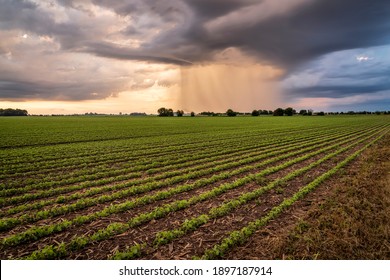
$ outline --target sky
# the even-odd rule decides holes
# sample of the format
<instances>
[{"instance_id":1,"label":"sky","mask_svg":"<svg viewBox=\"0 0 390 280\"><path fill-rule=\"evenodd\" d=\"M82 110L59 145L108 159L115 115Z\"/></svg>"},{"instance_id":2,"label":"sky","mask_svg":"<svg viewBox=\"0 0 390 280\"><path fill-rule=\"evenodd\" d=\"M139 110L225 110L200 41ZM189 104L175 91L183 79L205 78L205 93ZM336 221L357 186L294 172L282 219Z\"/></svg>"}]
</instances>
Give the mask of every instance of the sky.
<instances>
[{"instance_id":1,"label":"sky","mask_svg":"<svg viewBox=\"0 0 390 280\"><path fill-rule=\"evenodd\" d=\"M157 108L164 107L196 112L207 111L223 112L230 108L244 113L256 109L272 110L278 107L292 107L296 109L311 109L315 111L390 110L390 1L385 0L155 0L0 0L0 108L24 108L31 114L67 114L93 112L114 114L136 112L157 113Z\"/></svg>"}]
</instances>

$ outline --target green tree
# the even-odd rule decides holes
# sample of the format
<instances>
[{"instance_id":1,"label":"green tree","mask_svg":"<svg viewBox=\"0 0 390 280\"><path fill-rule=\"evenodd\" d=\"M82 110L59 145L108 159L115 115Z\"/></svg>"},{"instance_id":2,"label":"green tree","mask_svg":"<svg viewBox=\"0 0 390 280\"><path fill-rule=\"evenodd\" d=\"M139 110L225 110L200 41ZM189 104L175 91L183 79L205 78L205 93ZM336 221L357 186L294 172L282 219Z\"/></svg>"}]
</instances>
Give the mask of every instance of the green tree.
<instances>
[{"instance_id":1,"label":"green tree","mask_svg":"<svg viewBox=\"0 0 390 280\"><path fill-rule=\"evenodd\" d=\"M158 112L157 110L159 116L173 116L174 114L172 109L168 109L164 107L160 108L159 107Z\"/></svg>"},{"instance_id":2,"label":"green tree","mask_svg":"<svg viewBox=\"0 0 390 280\"><path fill-rule=\"evenodd\" d=\"M274 110L273 115L276 116L283 116L284 114L284 110L281 108L276 108L278 109Z\"/></svg>"},{"instance_id":3,"label":"green tree","mask_svg":"<svg viewBox=\"0 0 390 280\"><path fill-rule=\"evenodd\" d=\"M294 116L292 115L296 113L296 112L293 108L289 107L285 109L284 112L287 116Z\"/></svg>"},{"instance_id":4,"label":"green tree","mask_svg":"<svg viewBox=\"0 0 390 280\"><path fill-rule=\"evenodd\" d=\"M268 115L269 113L269 111L267 110L259 110L260 114L263 115Z\"/></svg>"},{"instance_id":5,"label":"green tree","mask_svg":"<svg viewBox=\"0 0 390 280\"><path fill-rule=\"evenodd\" d=\"M301 115L307 115L308 114L307 110L303 110L305 109L299 111L300 116Z\"/></svg>"},{"instance_id":6,"label":"green tree","mask_svg":"<svg viewBox=\"0 0 390 280\"><path fill-rule=\"evenodd\" d=\"M157 110L159 111L157 111L159 116L167 116L167 109L164 107L162 107Z\"/></svg>"},{"instance_id":7,"label":"green tree","mask_svg":"<svg viewBox=\"0 0 390 280\"><path fill-rule=\"evenodd\" d=\"M178 117L182 117L184 115L184 111L182 110L177 110L176 114Z\"/></svg>"},{"instance_id":8,"label":"green tree","mask_svg":"<svg viewBox=\"0 0 390 280\"><path fill-rule=\"evenodd\" d=\"M233 111L232 109L228 109L226 112L226 115L230 117L233 117L237 115L237 112Z\"/></svg>"},{"instance_id":9,"label":"green tree","mask_svg":"<svg viewBox=\"0 0 390 280\"><path fill-rule=\"evenodd\" d=\"M0 116L27 116L28 114L27 110L18 109L14 109L9 108L5 109L0 109Z\"/></svg>"},{"instance_id":10,"label":"green tree","mask_svg":"<svg viewBox=\"0 0 390 280\"><path fill-rule=\"evenodd\" d=\"M253 116L259 116L260 114L259 110L253 110L251 114Z\"/></svg>"}]
</instances>

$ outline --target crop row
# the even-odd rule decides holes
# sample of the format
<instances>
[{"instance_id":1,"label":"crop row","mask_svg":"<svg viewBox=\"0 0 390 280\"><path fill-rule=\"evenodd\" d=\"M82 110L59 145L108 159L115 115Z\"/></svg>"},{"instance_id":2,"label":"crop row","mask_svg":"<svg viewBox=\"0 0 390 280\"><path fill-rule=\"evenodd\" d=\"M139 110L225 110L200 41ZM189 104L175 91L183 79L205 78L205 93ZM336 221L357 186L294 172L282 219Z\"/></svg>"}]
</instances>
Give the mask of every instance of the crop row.
<instances>
[{"instance_id":1,"label":"crop row","mask_svg":"<svg viewBox=\"0 0 390 280\"><path fill-rule=\"evenodd\" d=\"M284 143L279 143L273 147L275 148L264 150L261 147L257 153L253 149L251 153L242 152L232 153L226 158L224 151L221 156L210 157L196 161L186 161L182 164L178 165L167 165L166 167L157 169L149 169L148 173L152 174L157 171L163 171L171 169L175 169L176 171L167 172L151 177L141 179L125 183L127 184L113 184L106 186L94 188L83 192L79 192L69 195L62 195L56 198L12 207L1 213L1 216L13 214L24 211L35 209L35 210L43 208L45 206L57 203L65 203L70 201L116 190L139 184L143 184L164 179L182 174L212 167L219 164L225 164L234 161L238 161L244 158L248 158L258 156L260 152L268 152L276 150ZM127 180L125 179L136 178L141 173L130 173L126 175L107 178L92 182L86 182L73 187L69 186L65 189L69 191L85 190L86 188ZM293 148L301 145L298 141L297 143L282 146L285 148L292 147ZM191 167L196 164L203 164L200 166ZM25 200L29 196L28 194L23 196ZM183 170L178 170L181 168L190 166ZM307 142L310 138L304 138ZM17 198L13 198L13 202L15 202ZM220 159L224 157L224 161Z\"/></svg>"},{"instance_id":2,"label":"crop row","mask_svg":"<svg viewBox=\"0 0 390 280\"><path fill-rule=\"evenodd\" d=\"M276 179L265 186L261 186L253 191L241 194L238 198L231 199L216 207L211 208L207 214L201 214L189 220L184 221L178 228L165 231L158 232L155 236L153 243L155 247L168 243L190 232L194 231L199 227L212 220L220 218L226 215L235 209L259 197L263 194L280 185L310 170L324 162L368 139L370 136L367 137L340 149L323 157L315 162L304 167L293 171L281 178ZM142 248L148 244L137 244L125 252L118 252L112 257L115 259L131 258L137 256L141 253ZM256 175L256 177L261 176L261 173Z\"/></svg>"},{"instance_id":3,"label":"crop row","mask_svg":"<svg viewBox=\"0 0 390 280\"><path fill-rule=\"evenodd\" d=\"M190 164L199 160L206 161L208 156L222 156L231 152L239 154L245 154L245 152L253 146L242 146L240 147L235 146L231 147L227 147L225 150L217 149L211 149L206 152L198 152L193 154L183 153L178 156L175 154L171 156L167 154L163 154L156 158L148 160L142 157L140 160L132 161L128 162L129 168L122 164L120 169L113 168L109 165L105 168L91 168L89 165L88 168L83 168L74 172L68 172L57 177L47 176L43 178L35 179L36 183L31 179L29 179L29 185L22 187L11 187L12 185L7 185L8 188L0 192L2 196L7 196L20 193L24 193L29 190L38 189L46 189L55 186L61 186L69 184L94 180L110 177L117 177L120 181L120 176L135 172L145 171L150 174L158 168L164 170L171 169L175 169L175 166L180 167L181 164ZM127 180L126 176L123 180Z\"/></svg>"},{"instance_id":4,"label":"crop row","mask_svg":"<svg viewBox=\"0 0 390 280\"><path fill-rule=\"evenodd\" d=\"M256 174L253 174L230 183L226 183L214 188L209 191L193 197L187 200L182 200L158 207L148 213L144 213L134 217L126 223L114 223L109 225L106 229L100 230L90 236L76 237L67 244L63 243L57 246L49 245L33 253L29 258L57 258L66 256L68 250L73 251L80 249L93 242L101 241L126 231L130 228L137 226L148 221L166 216L168 213L186 208L199 202L212 198L232 189L237 188L250 182L258 179L268 174L273 173L318 154L322 153L341 145L341 143L337 143L329 147L327 147L279 165L275 167L270 167ZM220 206L211 210L209 216L205 215L201 215L191 220L184 222L179 229L166 232L161 232L156 235L155 244L158 245L165 243L205 223L212 218L216 218L227 213L236 207L254 198L271 189L280 182L289 180L313 168L323 162L370 138L369 136L340 149L324 157L318 161L297 171L293 171L283 178L278 179L264 187L262 187L253 192L241 195L239 198L226 202ZM117 253L114 258L129 258L129 254L139 254L143 244L132 247L128 252Z\"/></svg>"},{"instance_id":5,"label":"crop row","mask_svg":"<svg viewBox=\"0 0 390 280\"><path fill-rule=\"evenodd\" d=\"M181 151L196 151L195 148L203 150L205 147L203 141L197 141L196 143L182 144L179 149L175 146L163 149L156 147L146 149L146 145L139 149L124 150L114 153L108 153L103 151L96 157L90 158L86 156L62 160L58 158L51 161L45 161L44 165L34 160L28 163L22 164L20 170L14 166L8 164L4 166L2 173L9 171L11 174L2 175L2 178L7 178L12 179L9 185L15 184L19 177L33 176L50 172L57 174L66 168L68 178L77 174L69 174L72 169L82 174L93 174L98 170L93 170L93 167L97 168L103 165L106 170L110 169L111 165L121 163L126 167L134 164L133 160L138 161L143 161L139 164L145 164L145 162L154 162L162 155L167 156L170 152L174 157ZM232 134L230 139L224 139L219 141L211 139L207 145L207 149L214 147L217 149L221 147L232 148L242 145L250 146L254 139L245 142L243 136L237 137ZM265 142L268 143L273 141L275 137L288 140L296 134L297 135L304 131L291 131L290 137L284 137L278 134L274 135L269 135L264 139L262 139L261 143ZM58 153L59 158L63 155L64 151ZM40 177L39 180L49 179ZM3 188L7 187L3 184Z\"/></svg>"},{"instance_id":6,"label":"crop row","mask_svg":"<svg viewBox=\"0 0 390 280\"><path fill-rule=\"evenodd\" d=\"M219 175L214 175L209 178L204 178L191 184L186 184L164 191L160 191L152 195L143 196L131 201L127 201L123 203L109 206L98 212L97 212L82 216L78 216L72 220L64 220L58 223L52 225L38 226L32 227L26 231L8 237L3 240L3 245L11 246L38 239L56 232L60 232L74 225L79 225L96 220L103 217L107 217L112 214L126 211L138 206L152 203L159 200L165 199L179 193L185 192L211 184L223 178L236 175L252 167L248 166L231 172L226 172ZM320 150L310 153L293 160L291 160L279 166L279 168L283 168L287 166L311 157L315 153L320 153L330 148L326 147ZM275 159L270 159L258 165L258 167L264 166L270 163L270 162L288 158L295 154L302 153L302 150L309 152L310 148L305 148L300 151L287 153L280 156ZM270 167L268 170L276 171L275 167Z\"/></svg>"},{"instance_id":7,"label":"crop row","mask_svg":"<svg viewBox=\"0 0 390 280\"><path fill-rule=\"evenodd\" d=\"M28 201L35 199L49 197L51 196L64 194L73 191L84 189L89 186L97 186L93 183L87 182L79 185L63 187L63 188L50 189L46 191L44 191L33 193L27 193L21 196L17 196L10 198L0 200L0 204L4 205L8 205ZM109 187L116 189L126 188L134 185L152 182L156 180L160 180L175 175L196 171L200 168L192 168L179 171L176 171L160 174L156 176L133 181L122 184L115 185ZM281 147L293 149L297 147L301 147L302 143L298 142L290 143L285 146L283 142L276 145L274 145L273 148L260 151L262 155L269 153L273 151L279 151ZM205 169L209 168L213 168L218 163L210 160L216 160L210 157L205 159L212 162L203 165L199 167ZM335 138L339 137L339 133L330 137L321 139L316 141L328 141ZM110 179L105 179L97 181L98 185L113 181ZM219 162L219 165L223 167L224 166L220 164L228 164L229 159L224 160L226 161ZM303 145L309 146L312 144L306 140ZM238 164L233 162L233 165L228 165L227 168L235 167L233 166ZM57 202L64 202L64 198L59 198ZM250 158L247 160L252 161L258 158ZM256 154L250 154L250 157L258 156ZM210 172L213 172L217 170L210 169ZM208 173L200 174L201 176L205 175ZM237 157L232 159L236 161ZM176 165L176 169L180 168ZM186 176L184 179L188 179ZM26 191L28 187L24 190Z\"/></svg>"},{"instance_id":8,"label":"crop row","mask_svg":"<svg viewBox=\"0 0 390 280\"><path fill-rule=\"evenodd\" d=\"M165 231L161 231L156 234L153 241L154 249L161 245L166 244L188 233L196 230L196 229L212 220L220 218L228 214L238 207L239 207L259 197L266 192L304 173L356 145L366 140L371 137L367 137L359 141L325 156L317 161L299 169L293 171L282 178L277 179L265 186L248 193L241 194L238 198L234 198L216 207L210 209L207 214L201 214L189 220L185 220L178 228ZM144 250L148 245L146 242L141 244L137 244L122 252L118 251L113 255L112 259L131 259L140 256ZM214 258L221 255L212 255L213 253L218 254L224 253L223 249L226 249L226 243L231 244L231 239L227 238L220 246L215 246L213 250L210 250L205 253L205 256ZM283 209L287 206L283 202L280 206L274 207L268 215L263 220L268 221L276 216L274 209ZM348 159L356 155L383 136L382 134L364 147L347 158ZM313 181L316 184L318 184L328 177L322 175ZM237 236L237 231L235 231L229 236L233 239ZM300 190L293 198L299 198L301 194ZM248 233L246 228L241 231L244 235ZM333 169L325 174L334 174L334 167ZM59 248L65 249L63 244ZM310 185L312 188L312 182ZM34 258L33 254L31 257Z\"/></svg>"},{"instance_id":9,"label":"crop row","mask_svg":"<svg viewBox=\"0 0 390 280\"><path fill-rule=\"evenodd\" d=\"M143 197L136 200L109 207L100 212L84 216L80 216L70 221L65 221L53 225L33 228L23 233L4 239L3 244L9 245L13 245L37 239L55 232L61 231L73 225L77 225L94 220L100 217L105 217L113 213L122 212L143 204L152 202L172 195L172 192L187 191L197 185L191 184L180 187L181 190L172 190L158 193L151 197ZM279 169L282 169L290 165L308 158L314 155L325 151L329 149L329 146L318 151L307 154L297 159L291 160L283 164L279 165L279 167L271 167L262 172L264 174L270 172L270 173L275 172ZM149 213L149 215L144 214L137 218L133 219L133 223L138 223L148 217L150 219L154 217L155 218L165 212L161 207L156 209L153 213ZM182 207L186 204L177 201L177 205ZM208 185L206 184L212 183L205 180L203 180L203 184ZM332 148L340 144L337 142ZM165 209L169 209L173 207L165 207ZM290 156L291 155L287 155L286 158ZM198 185L202 182L198 182Z\"/></svg>"},{"instance_id":10,"label":"crop row","mask_svg":"<svg viewBox=\"0 0 390 280\"><path fill-rule=\"evenodd\" d=\"M29 163L25 163L16 165L8 165L2 172L13 177L23 174L28 175L38 174L36 173L55 171L59 169L73 169L77 167L85 167L98 166L102 164L119 163L126 162L142 157L142 160L152 159L157 156L163 154L169 155L184 151L190 148L196 150L200 150L204 147L198 142L197 144L184 144L177 146L160 148L162 147L155 147L146 149L146 146L139 149L134 149L123 150L113 153L109 153L103 151L97 155L93 156L80 156L73 158L62 159L60 153L58 154L58 158L48 161L33 161ZM219 147L221 143L216 143L214 144L210 144L210 146Z\"/></svg>"},{"instance_id":11,"label":"crop row","mask_svg":"<svg viewBox=\"0 0 390 280\"><path fill-rule=\"evenodd\" d=\"M279 160L286 158L285 152L286 153L293 150L294 152L287 154L290 156L304 152L313 148L312 143L308 143L309 148L307 148L296 151L297 145L294 145L287 149L281 151L277 148L271 149L271 152L233 162L220 165L212 168L201 171L189 173L185 175L175 177L159 182L153 181L145 185L128 189L109 195L103 195L99 197L88 199L88 198L80 200L75 203L69 205L65 205L61 207L50 208L49 210L40 211L32 215L25 214L16 218L5 218L0 220L0 230L7 230L19 224L36 221L65 214L79 210L102 203L104 203L136 194L147 192L164 186L168 186L182 181L192 179L219 171L249 164L268 157L277 155L282 153L282 156L264 162ZM235 173L240 174L240 173L259 168L264 163L238 168L233 172L224 172L215 177L220 176L221 179L225 179ZM315 147L329 145L323 140L316 141L321 143L314 146ZM301 148L306 146L304 145L300 145ZM361 137L359 135L354 137ZM23 197L29 196L27 194Z\"/></svg>"},{"instance_id":12,"label":"crop row","mask_svg":"<svg viewBox=\"0 0 390 280\"><path fill-rule=\"evenodd\" d=\"M367 148L380 139L385 134L383 134L372 141L340 162L334 167L316 178L310 183L303 187L291 197L287 198L280 204L269 211L266 216L249 223L248 225L239 230L234 231L229 234L229 236L224 239L210 250L206 250L201 258L204 259L213 259L222 257L228 251L234 247L242 244L248 240L258 229L264 226L273 219L280 215L284 211L296 202L317 188L320 184L333 175L353 160Z\"/></svg>"},{"instance_id":13,"label":"crop row","mask_svg":"<svg viewBox=\"0 0 390 280\"><path fill-rule=\"evenodd\" d=\"M241 152L243 153L254 148L254 144L252 142L244 144L240 143L230 146L223 145L223 149L219 148L211 149L209 146L206 151L201 152L197 152L194 150L189 150L181 156L177 156L177 153L170 156L162 152L158 157L154 157L150 159L143 157L137 160L128 162L129 169L123 164L120 169L114 169L110 167L96 169L89 166L86 168L79 167L76 172L67 172L64 174L59 175L59 180L52 177L40 177L35 180L39 182L34 184L34 179L28 179L28 186L16 191L17 188L12 188L12 185L16 185L18 182L7 183L7 188L0 192L0 196L12 195L13 194L22 193L35 188L47 188L56 185L56 186L61 185L102 178L109 176L116 176L133 172L147 170L149 174L151 173L157 168L163 167L173 169L180 166L175 165L188 161L192 161L200 159L206 159L214 154L221 155L236 153ZM262 141L262 143L255 146L256 150L257 148L270 146L273 144L273 140ZM286 140L281 140L280 143L292 142L288 139ZM317 133L310 137L314 137L319 134ZM302 137L300 138L308 139L308 137ZM90 175L86 175L87 171ZM189 155L188 151L192 153Z\"/></svg>"},{"instance_id":14,"label":"crop row","mask_svg":"<svg viewBox=\"0 0 390 280\"><path fill-rule=\"evenodd\" d=\"M234 141L245 142L249 139L256 138L265 134L261 131L241 131L234 133L230 132L218 134L218 137L214 137L214 133L204 133L197 135L192 134L185 137L175 138L168 136L162 136L149 139L141 139L138 141L127 141L119 140L95 142L91 144L76 144L72 143L67 145L44 147L33 149L19 149L8 151L9 153L1 155L0 162L10 165L27 164L33 162L37 163L43 161L56 163L59 161L65 161L70 159L74 159L101 156L105 154L114 154L122 152L140 152L144 151L152 146L157 149L165 149L170 148L175 151L178 147L190 145L195 145L195 147L204 141L204 139L208 139L208 144L221 143ZM285 131L278 129L267 130L267 137L273 138L283 136ZM308 131L315 130L318 128L305 128L301 127L296 129L296 132L301 131ZM61 153L66 149L69 153L65 154ZM294 129L290 132L294 133Z\"/></svg>"},{"instance_id":15,"label":"crop row","mask_svg":"<svg viewBox=\"0 0 390 280\"><path fill-rule=\"evenodd\" d=\"M218 134L218 137L214 137L215 133L202 134L197 137L193 135L182 137L176 139L166 136L154 138L149 141L141 140L138 144L133 141L120 141L118 144L117 141L107 143L103 142L95 142L86 146L82 145L79 153L73 144L50 148L44 147L36 150L33 154L31 150L22 149L16 153L16 151L10 152L8 157L3 159L4 164L9 165L14 170L21 166L23 167L28 164L30 168L37 164L37 167L41 168L45 165L40 165L41 163L49 165L65 163L74 160L88 160L90 157L92 161L103 159L108 155L117 154L123 152L137 155L142 155L146 152L154 151L177 150L184 146L192 147L198 147L204 145L204 139L208 139L208 145L216 145L233 141L244 142L251 138L256 138L261 137L263 133L259 132L241 131L234 133L231 132L222 134ZM278 137L282 137L284 132L281 130L276 130L272 131L267 131L267 137L273 138ZM313 130L313 128L299 128L295 132ZM64 149L69 151L65 156L63 153ZM85 151L88 146L89 153ZM29 153L32 155L28 156L24 153ZM293 129L290 133L294 133Z\"/></svg>"}]
</instances>

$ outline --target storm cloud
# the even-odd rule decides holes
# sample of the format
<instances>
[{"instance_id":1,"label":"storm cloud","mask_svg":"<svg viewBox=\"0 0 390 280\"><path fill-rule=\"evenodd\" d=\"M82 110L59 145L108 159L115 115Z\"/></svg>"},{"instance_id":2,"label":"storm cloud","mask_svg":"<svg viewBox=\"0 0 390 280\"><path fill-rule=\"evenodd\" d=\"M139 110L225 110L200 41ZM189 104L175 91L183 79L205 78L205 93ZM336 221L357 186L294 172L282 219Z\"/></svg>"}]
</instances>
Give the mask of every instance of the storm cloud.
<instances>
[{"instance_id":1,"label":"storm cloud","mask_svg":"<svg viewBox=\"0 0 390 280\"><path fill-rule=\"evenodd\" d=\"M366 1L362 0L319 0L315 1L303 0L265 0L261 1L245 0L222 0L207 1L203 0L171 1L116 1L117 5L112 1L96 0L92 3L111 9L121 16L133 16L135 20L127 30L137 30L141 35L158 28L158 34L141 44L141 48L132 52L140 55L144 52L163 56L170 56L195 63L208 62L214 54L230 47L237 47L261 60L279 64L290 68L321 55L342 50L377 46L390 43L390 23L388 19L390 12L390 3L385 0Z\"/></svg>"},{"instance_id":2,"label":"storm cloud","mask_svg":"<svg viewBox=\"0 0 390 280\"><path fill-rule=\"evenodd\" d=\"M0 100L24 99L83 100L105 98L123 90L141 88L154 85L153 78L147 82L137 77L138 63L185 67L227 62L220 59L230 49L237 50L254 63L274 66L284 70L283 75L278 78L288 99L312 97L329 97L333 98L390 91L390 83L388 77L390 61L384 58L390 43L390 2L386 0L229 0L134 0L124 1L92 0L22 1L0 0L0 34L3 38L0 43ZM357 53L364 54L371 51L375 60L363 62L355 59ZM110 61L124 62L128 64L115 63L114 71L108 70Z\"/></svg>"}]
</instances>

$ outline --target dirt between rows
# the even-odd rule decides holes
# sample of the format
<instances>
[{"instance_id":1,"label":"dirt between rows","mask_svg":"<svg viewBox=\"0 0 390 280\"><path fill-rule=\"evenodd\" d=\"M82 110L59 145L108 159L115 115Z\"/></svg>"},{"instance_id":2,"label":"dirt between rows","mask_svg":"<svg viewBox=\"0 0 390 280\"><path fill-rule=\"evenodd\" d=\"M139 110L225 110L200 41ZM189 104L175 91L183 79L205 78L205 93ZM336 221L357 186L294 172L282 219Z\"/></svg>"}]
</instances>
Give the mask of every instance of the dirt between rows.
<instances>
[{"instance_id":1,"label":"dirt between rows","mask_svg":"<svg viewBox=\"0 0 390 280\"><path fill-rule=\"evenodd\" d=\"M256 183L251 183L223 195L210 201L200 203L183 211L174 212L167 217L147 224L131 230L112 239L103 241L98 244L92 244L83 250L76 252L68 257L71 259L104 259L109 257L117 250L125 250L127 246L145 242L150 245L142 257L144 259L190 259L195 255L212 246L219 241L225 234L233 229L239 229L247 222L259 217L274 206L280 203L284 197L291 195L301 187L303 178L301 176L288 183L285 187L285 192L279 194L273 190L263 195L260 200L253 201L235 210L230 214L222 218L214 220L202 226L196 231L176 240L170 244L156 248L151 245L158 231L171 229L177 227L186 220L201 214L206 213L213 207L218 206L229 199L238 197L241 193L252 190L259 187ZM317 176L333 166L332 161L318 167L311 172L312 176ZM288 171L284 170L268 177L267 181L286 175ZM320 158L319 156L293 166L296 168L300 168Z\"/></svg>"},{"instance_id":2,"label":"dirt between rows","mask_svg":"<svg viewBox=\"0 0 390 280\"><path fill-rule=\"evenodd\" d=\"M21 172L23 175L23 180L30 178L33 179L38 176L42 176L46 177L52 174L57 178L60 174L65 174L69 175L72 171L76 172L80 170L79 164L84 164L84 162L80 162L82 163L55 167L56 168L51 167L38 169L31 171L25 172ZM151 158L151 162L155 162L157 156L161 156L161 152L157 151L153 152L150 152L146 154L134 154L121 157L117 158L114 163L109 163L109 166L114 167L120 164L124 164L134 159L143 158ZM223 146L222 145L218 142L224 139L213 140L208 143L208 148L212 147L216 147L216 151L223 151L223 148L230 148L238 146L241 146L239 140L242 138L234 138L234 141L229 142L229 145ZM167 151L164 156L172 154L176 154L182 150L188 153L188 147L183 147L183 143L178 144L162 146L162 147L167 148L172 148L171 151ZM91 161L88 167L95 167L106 166L107 162L103 159L101 159L101 153L93 153L87 155L92 156L100 155L99 156L97 161ZM8 177L2 179L3 183L7 183L9 180L13 183L21 176L17 174L15 179L15 174L10 173ZM199 144L194 147L196 148L191 148L191 153L198 150L204 150L204 146ZM29 162L18 163L23 166L28 166ZM137 149L145 153L145 148ZM248 136L242 136L243 139L250 137ZM105 151L105 153L112 154L112 151L110 152ZM130 150L135 152L134 147ZM179 147L179 149L173 149L174 147ZM71 158L80 158L78 157L68 157ZM21 183L22 187L24 186L24 183ZM224 138L226 139L231 140L231 138ZM120 152L124 152L123 148ZM219 143L211 143L213 142L217 142ZM250 149L249 145L247 149ZM38 163L35 160L34 163ZM55 161L54 159L51 161ZM153 147L156 148L157 146Z\"/></svg>"},{"instance_id":3,"label":"dirt between rows","mask_svg":"<svg viewBox=\"0 0 390 280\"><path fill-rule=\"evenodd\" d=\"M19 225L7 232L0 233L0 238L3 238L12 234L22 232L33 226L43 226L56 223L65 219L70 220L81 215L88 215L88 214L103 210L105 207L125 202L130 199L132 200L147 195L152 195L160 191L171 189L183 184L183 183L183 182L163 187L145 193L133 195L123 198L89 207L67 214L42 220L32 223ZM247 176L249 174L253 174L271 166L280 164L280 160L276 162L265 166L260 169L256 169L234 176L216 182L200 188L188 191L184 193L175 195L169 198L159 201L157 201L150 205L142 206L127 211L132 215L136 215L145 211L149 211L154 207L181 199L186 199L192 196L211 189L224 183L228 183L240 178ZM185 183L190 184L202 179L211 177L218 174L235 170L236 166L216 173L203 176L195 179L187 180ZM116 217L110 216L107 220L116 220ZM45 209L50 209L56 205L46 206ZM264 159L249 164L252 165L263 161ZM119 214L119 219L122 219L123 213ZM291 158L292 159L301 156L301 154ZM105 193L106 196L114 191ZM28 213L33 213L37 211L31 211ZM55 204L60 207L62 204Z\"/></svg>"},{"instance_id":4,"label":"dirt between rows","mask_svg":"<svg viewBox=\"0 0 390 280\"><path fill-rule=\"evenodd\" d=\"M332 167L340 159L341 155L337 159L328 161L306 174L302 175L283 186L283 191L271 191L265 194L258 200L253 201L235 210L227 216L210 222L202 226L196 231L185 236L167 245L156 249L152 246L148 247L142 258L149 259L188 259L195 255L201 254L205 249L210 248L217 243L229 232L234 229L238 229L248 222L258 218L267 211L298 190L304 182L316 177ZM121 251L134 244L145 242L151 244L157 232L177 227L186 219L207 212L211 208L221 204L225 200L236 197L245 191L249 191L258 188L257 184L253 182L209 201L202 202L184 210L172 213L161 219L152 221L108 240L86 246L83 250L71 253L67 258L72 259L105 259L113 254L117 250ZM145 206L120 214L111 216L76 228L72 228L62 233L47 237L35 242L6 249L2 254L2 258L12 258L24 256L29 253L48 244L55 244L61 241L68 241L76 235L88 235L100 229L113 222L125 222L136 215L152 209L159 205L180 199L187 199L195 194L207 190L203 189L177 195L169 199ZM318 156L266 177L267 181L282 177L292 170L305 166L321 157ZM60 221L63 217L49 221ZM229 178L230 182L238 178ZM282 223L282 220L277 219L277 223ZM208 190L216 184L207 187ZM343 155L350 154L351 151ZM90 211L94 211L91 207Z\"/></svg>"},{"instance_id":5,"label":"dirt between rows","mask_svg":"<svg viewBox=\"0 0 390 280\"><path fill-rule=\"evenodd\" d=\"M69 175L69 172L79 170L79 167L72 165L72 168L70 169L67 167L62 168L60 167L56 168L48 173L40 171L39 174L33 176L42 176L47 177L48 174L54 173L55 177L61 174L65 174ZM213 144L211 147L217 146L217 151L223 151L227 148L231 148L240 145L236 143L239 139L235 139L235 143L225 146L218 144ZM118 168L118 163L122 168L122 163L129 162L130 158L128 158L123 160L117 161L113 163L108 164L110 166L113 168ZM93 167L106 166L107 164L106 162L101 162L102 164L97 165L94 163L88 167ZM35 178L32 176L30 176L25 173L23 175L23 179L31 178ZM167 153L169 154L174 153L172 154L177 154L179 150L174 150ZM266 149L273 145L269 144L261 148L261 150ZM155 153L149 154L147 158L152 157L159 152L153 152ZM245 150L257 149L256 147L246 146L248 148ZM204 150L204 147L196 147L195 151L200 149ZM35 189L27 192L28 193L34 193ZM12 182L15 183L15 178L11 178ZM64 185L62 187L71 186L69 185ZM74 192L71 192L66 194L69 195ZM194 149L189 152L193 153ZM131 156L136 158L138 156ZM167 152L163 155L166 156ZM245 136L248 137L250 136Z\"/></svg>"},{"instance_id":6,"label":"dirt between rows","mask_svg":"<svg viewBox=\"0 0 390 280\"><path fill-rule=\"evenodd\" d=\"M96 221L76 227L72 227L63 232L46 237L34 242L26 244L22 244L11 248L7 248L4 252L10 258L14 258L18 256L22 257L48 244L57 244L63 241L67 242L77 235L88 235L93 233L100 229L104 228L111 223L116 222L126 222L136 215L150 211L161 205L181 199L187 199L193 196L209 190L224 183L232 182L237 179L247 176L250 173L246 173L223 180L199 189L194 190L180 194L175 195L170 198L155 202L149 205L141 206L123 213L112 215L106 218L102 218ZM176 227L180 221L183 221L191 215L197 208L200 214L205 210L202 205L210 203L206 201L189 209L169 214L166 218L150 222L147 226L156 224L157 222L162 224L162 226L171 225L166 221L175 221L170 217L173 215L181 216L183 218L177 222ZM82 211L55 218L39 221L34 225L44 225L51 224L63 221L65 218L70 219L78 215L92 213L103 208L100 204ZM224 200L238 195L245 191L250 190L259 186L253 185L247 185L231 191L226 194L220 196L213 199L214 201L209 207L223 202ZM27 225L22 225L15 228L8 232L7 235L27 230L32 224ZM268 176L276 177L280 174L285 174L285 169ZM310 160L300 163L300 167L306 165ZM279 161L273 164L276 165L281 163ZM93 244L90 248L93 248L97 245ZM78 255L73 257L80 257L78 251ZM261 170L254 170L255 173ZM269 180L265 177L265 182ZM122 200L114 203L122 202Z\"/></svg>"},{"instance_id":7,"label":"dirt between rows","mask_svg":"<svg viewBox=\"0 0 390 280\"><path fill-rule=\"evenodd\" d=\"M144 179L151 176L144 171L142 175L138 177L120 181L116 181L105 185L104 186L114 186L120 184L124 184L132 182L137 180ZM259 154L268 147L255 148L257 147L253 147L246 150L238 152L239 153L234 152L229 155L234 157L239 156L241 152L243 156L239 159L243 159L249 157L244 154L249 151L251 153L257 151ZM102 186L94 186L90 187L86 187L80 190L72 191L57 195L54 198L60 195L69 196L76 193L82 193L87 191L91 189L102 187ZM109 195L122 190L114 190L94 195L88 196L88 198L93 198L98 197L102 195ZM50 209L54 207L60 207L64 205L62 204L53 203L38 210L40 211ZM183 167L183 169L192 168L198 166L199 170L203 169L201 165L196 163ZM47 200L48 199L53 199L53 196L48 198L44 198L40 199L32 200L34 203ZM8 206L4 206L2 210L6 211L18 205L10 205ZM17 217L26 213L17 213L13 215L9 215L6 217ZM153 177L157 176L164 173L166 171L157 172L152 174ZM214 162L218 162L226 160L222 154L220 159ZM67 185L59 186L62 188L70 187L76 184L71 184ZM35 193L37 190L32 190L25 193ZM173 166L172 170L180 170L178 169L173 169L176 167ZM206 159L206 156L199 159ZM30 213L34 213L34 210L31 210ZM170 176L165 179L168 179L173 176ZM89 181L94 182L95 180ZM77 200L72 201L76 202Z\"/></svg>"},{"instance_id":8,"label":"dirt between rows","mask_svg":"<svg viewBox=\"0 0 390 280\"><path fill-rule=\"evenodd\" d=\"M303 182L305 175L301 175L281 186L266 193L257 199L246 204L234 210L226 216L212 221L202 226L196 231L187 235L172 243L156 249L151 249L141 258L146 259L190 259L195 256L200 257L206 250L211 248L223 240L231 231L238 230L245 226L249 223L264 216L274 207L280 204L286 198L291 196L304 186ZM333 167L335 164L329 161L310 171L313 177L317 177ZM307 164L315 161L314 159Z\"/></svg>"},{"instance_id":9,"label":"dirt between rows","mask_svg":"<svg viewBox=\"0 0 390 280\"><path fill-rule=\"evenodd\" d=\"M386 260L390 259L390 145L390 134L386 134L384 138L362 153L357 159L342 170L339 175L333 177L323 183L317 190L295 204L278 218L259 230L244 245L235 247L222 257L226 259L355 259Z\"/></svg>"}]
</instances>

